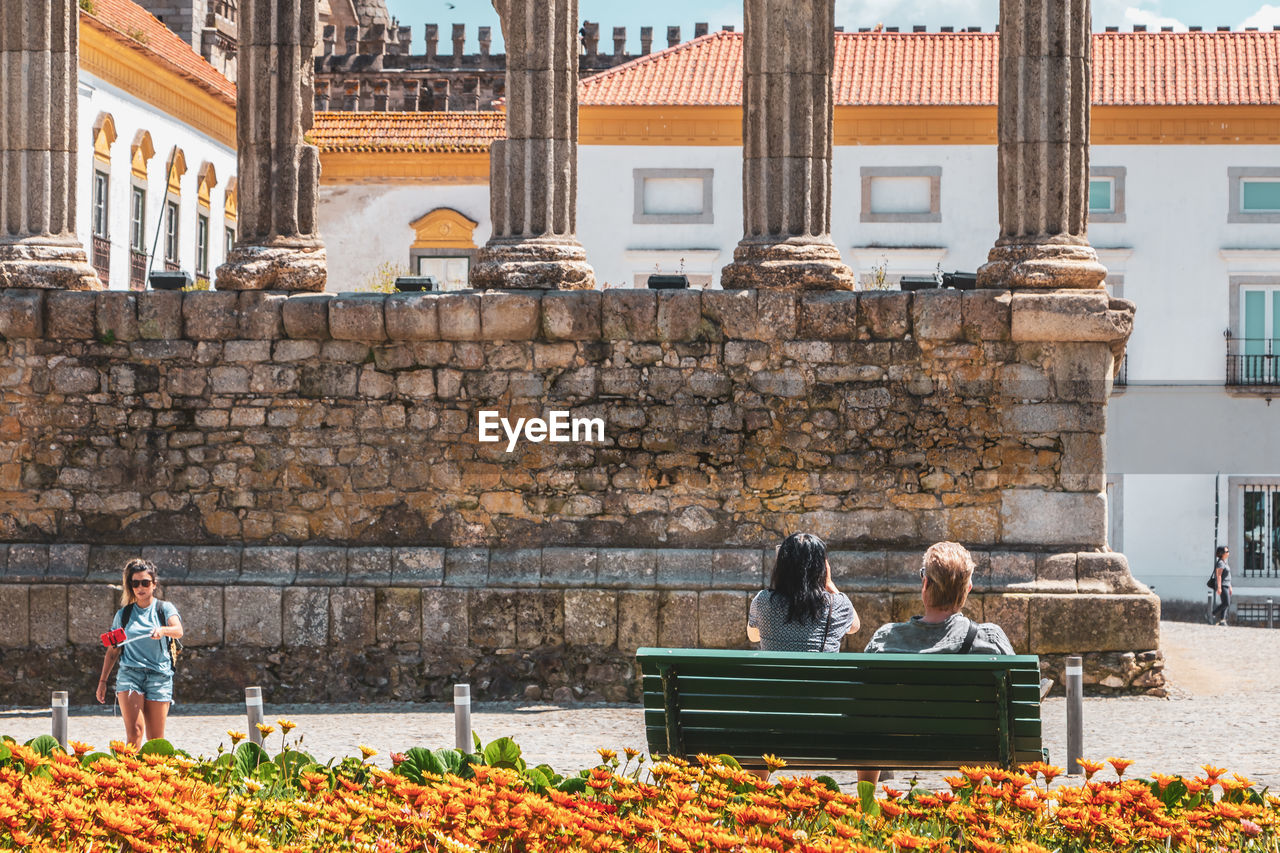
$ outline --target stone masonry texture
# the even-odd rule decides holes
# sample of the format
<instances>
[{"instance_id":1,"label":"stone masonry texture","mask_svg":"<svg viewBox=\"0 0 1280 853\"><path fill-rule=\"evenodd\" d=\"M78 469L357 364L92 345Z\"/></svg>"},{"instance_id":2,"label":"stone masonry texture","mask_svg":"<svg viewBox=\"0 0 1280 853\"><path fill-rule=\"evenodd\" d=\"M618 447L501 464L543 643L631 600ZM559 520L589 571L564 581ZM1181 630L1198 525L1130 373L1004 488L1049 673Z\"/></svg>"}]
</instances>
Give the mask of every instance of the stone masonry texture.
<instances>
[{"instance_id":1,"label":"stone masonry texture","mask_svg":"<svg viewBox=\"0 0 1280 853\"><path fill-rule=\"evenodd\" d=\"M10 290L0 300L0 614L13 628L0 652L0 672L50 655L91 658L125 559L142 553L153 559L188 624L192 686L287 682L312 699L446 697L453 681L471 678L479 696L518 696L531 686L619 700L638 695L632 653L639 644L744 647L746 603L768 578L774 545L791 531L813 531L828 541L835 580L863 613L864 631L846 643L857 650L881 621L917 612L919 553L944 537L967 543L979 563L969 613L998 620L1019 648L1033 653L1140 654L1158 649L1158 602L1105 545L1105 505L1096 476L1114 346L1132 326L1130 303L1077 292L1058 314L1050 297L1002 292L488 292L346 298L310 295L268 300L246 292L232 305L197 294L58 294L71 302L51 339L46 293ZM479 412L493 410L512 421L556 410L605 420L604 442L479 442ZM1126 679L1114 689L1158 689L1158 672L1134 668ZM43 703L45 687L14 684L15 698ZM442 319L470 315L472 327Z\"/></svg>"}]
</instances>

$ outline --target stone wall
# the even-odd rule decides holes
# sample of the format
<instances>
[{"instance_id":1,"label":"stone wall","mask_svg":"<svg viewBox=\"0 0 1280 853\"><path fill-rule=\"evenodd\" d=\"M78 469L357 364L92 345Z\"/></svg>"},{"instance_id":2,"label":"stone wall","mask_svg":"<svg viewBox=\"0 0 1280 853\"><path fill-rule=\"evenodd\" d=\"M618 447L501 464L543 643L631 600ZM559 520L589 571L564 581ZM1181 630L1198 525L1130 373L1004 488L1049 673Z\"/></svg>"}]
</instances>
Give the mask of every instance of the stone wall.
<instances>
[{"instance_id":1,"label":"stone wall","mask_svg":"<svg viewBox=\"0 0 1280 853\"><path fill-rule=\"evenodd\" d=\"M158 560L189 631L188 698L231 698L248 679L297 691L299 698L444 698L452 681L470 677L483 697L568 688L613 699L637 695L630 653L640 644L741 647L748 598L767 578L774 544L787 533L806 529L827 538L838 583L851 593L867 627L850 645L858 648L874 626L917 610L919 552L943 537L968 543L981 563L970 613L1002 624L1019 649L1041 654L1094 653L1096 681L1126 672L1114 689L1159 688L1159 659L1120 659L1158 648L1158 600L1132 578L1123 557L1106 551L1102 445L1113 352L1129 332L1133 307L1100 294L679 292L615 291L398 295L0 292L0 564L0 618L17 628L0 641L0 672L89 656L111 613L109 588L125 559L141 552ZM594 444L479 443L478 412L491 409L512 420L560 409L606 421L606 441ZM0 687L24 701L45 701L48 685L27 679Z\"/></svg>"}]
</instances>

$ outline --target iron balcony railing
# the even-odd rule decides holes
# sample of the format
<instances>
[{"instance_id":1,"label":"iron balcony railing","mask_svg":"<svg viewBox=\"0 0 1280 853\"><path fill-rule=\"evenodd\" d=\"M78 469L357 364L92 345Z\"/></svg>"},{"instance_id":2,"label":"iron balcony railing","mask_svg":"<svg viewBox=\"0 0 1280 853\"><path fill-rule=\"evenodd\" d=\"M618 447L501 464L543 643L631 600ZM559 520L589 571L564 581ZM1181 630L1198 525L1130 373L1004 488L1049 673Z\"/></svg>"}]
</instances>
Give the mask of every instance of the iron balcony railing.
<instances>
[{"instance_id":1,"label":"iron balcony railing","mask_svg":"<svg viewBox=\"0 0 1280 853\"><path fill-rule=\"evenodd\" d=\"M1113 380L1113 388L1126 388L1128 383L1127 374L1127 363L1128 355L1126 354L1122 359L1118 371Z\"/></svg>"},{"instance_id":2,"label":"iron balcony railing","mask_svg":"<svg viewBox=\"0 0 1280 853\"><path fill-rule=\"evenodd\" d=\"M1280 339L1254 339L1230 338L1227 343L1226 384L1230 386L1241 386L1260 387L1271 386L1280 387Z\"/></svg>"},{"instance_id":3,"label":"iron balcony railing","mask_svg":"<svg viewBox=\"0 0 1280 853\"><path fill-rule=\"evenodd\" d=\"M146 278L148 262L148 258L147 254L134 250L130 250L130 288L134 290L142 290L146 288Z\"/></svg>"},{"instance_id":4,"label":"iron balcony railing","mask_svg":"<svg viewBox=\"0 0 1280 853\"><path fill-rule=\"evenodd\" d=\"M110 253L111 247L109 238L93 235L91 244L92 254L92 263L102 283L109 288L110 280Z\"/></svg>"}]
</instances>

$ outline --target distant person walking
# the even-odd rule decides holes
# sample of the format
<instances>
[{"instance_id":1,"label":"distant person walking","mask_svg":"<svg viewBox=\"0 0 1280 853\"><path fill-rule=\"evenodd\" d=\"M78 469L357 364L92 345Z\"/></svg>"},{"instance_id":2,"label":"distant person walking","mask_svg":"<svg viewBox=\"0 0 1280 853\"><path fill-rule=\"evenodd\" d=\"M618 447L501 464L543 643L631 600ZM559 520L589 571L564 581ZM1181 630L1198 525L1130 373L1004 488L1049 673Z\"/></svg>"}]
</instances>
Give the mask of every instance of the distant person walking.
<instances>
[{"instance_id":1,"label":"distant person walking","mask_svg":"<svg viewBox=\"0 0 1280 853\"><path fill-rule=\"evenodd\" d=\"M832 581L824 542L814 534L801 533L788 536L778 548L769 588L758 593L750 604L747 631L748 639L765 651L816 652L838 652L844 635L858 632L860 620L848 596L840 592Z\"/></svg>"},{"instance_id":2,"label":"distant person walking","mask_svg":"<svg viewBox=\"0 0 1280 853\"><path fill-rule=\"evenodd\" d=\"M1232 590L1231 579L1231 571L1227 561L1230 553L1226 546L1218 546L1215 551L1215 561L1211 580L1212 586L1218 599L1218 604L1213 608L1209 622L1219 625L1227 625L1226 616L1230 606Z\"/></svg>"},{"instance_id":3,"label":"distant person walking","mask_svg":"<svg viewBox=\"0 0 1280 853\"><path fill-rule=\"evenodd\" d=\"M129 743L139 746L145 741L163 737L173 690L173 670L170 641L183 637L183 629L176 606L158 598L158 572L154 563L141 559L129 560L123 570L122 608L115 614L112 630L124 628L127 645L107 648L95 698L105 704L108 680L116 661L120 662L114 690L122 712Z\"/></svg>"}]
</instances>

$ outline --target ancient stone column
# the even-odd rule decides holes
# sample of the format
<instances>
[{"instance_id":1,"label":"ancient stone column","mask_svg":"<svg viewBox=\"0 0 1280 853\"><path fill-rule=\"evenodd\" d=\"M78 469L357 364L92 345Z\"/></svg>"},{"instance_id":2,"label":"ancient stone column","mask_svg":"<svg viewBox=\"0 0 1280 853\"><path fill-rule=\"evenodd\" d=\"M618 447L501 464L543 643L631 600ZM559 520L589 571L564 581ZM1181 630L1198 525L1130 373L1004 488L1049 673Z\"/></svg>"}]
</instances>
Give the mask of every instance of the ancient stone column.
<instances>
[{"instance_id":1,"label":"ancient stone column","mask_svg":"<svg viewBox=\"0 0 1280 853\"><path fill-rule=\"evenodd\" d=\"M766 288L789 290L853 289L856 279L830 238L832 147L832 79L834 59L834 0L745 0L743 119L744 236L735 251L734 262L722 271L722 286L727 289Z\"/></svg>"},{"instance_id":2,"label":"ancient stone column","mask_svg":"<svg viewBox=\"0 0 1280 853\"><path fill-rule=\"evenodd\" d=\"M998 171L1000 236L979 273L979 286L1003 288L1100 288L1106 274L1087 238L1091 77L1091 17L1089 0L1001 0L998 136Z\"/></svg>"},{"instance_id":3,"label":"ancient stone column","mask_svg":"<svg viewBox=\"0 0 1280 853\"><path fill-rule=\"evenodd\" d=\"M3 0L0 4L0 287L87 290L103 287L75 233L76 204L78 51L78 3L74 0Z\"/></svg>"},{"instance_id":4,"label":"ancient stone column","mask_svg":"<svg viewBox=\"0 0 1280 853\"><path fill-rule=\"evenodd\" d=\"M317 21L316 0L285 3L274 0L246 0L241 5L237 116L240 233L236 245L217 272L218 290L322 291L326 282L326 254L316 228L319 168L318 150L303 139L313 125L315 28Z\"/></svg>"},{"instance_id":5,"label":"ancient stone column","mask_svg":"<svg viewBox=\"0 0 1280 853\"><path fill-rule=\"evenodd\" d=\"M480 288L591 289L596 279L576 234L578 102L578 0L494 0L506 44L507 138L494 143L491 149L491 205L493 236L479 254L471 275L473 285Z\"/></svg>"}]
</instances>

